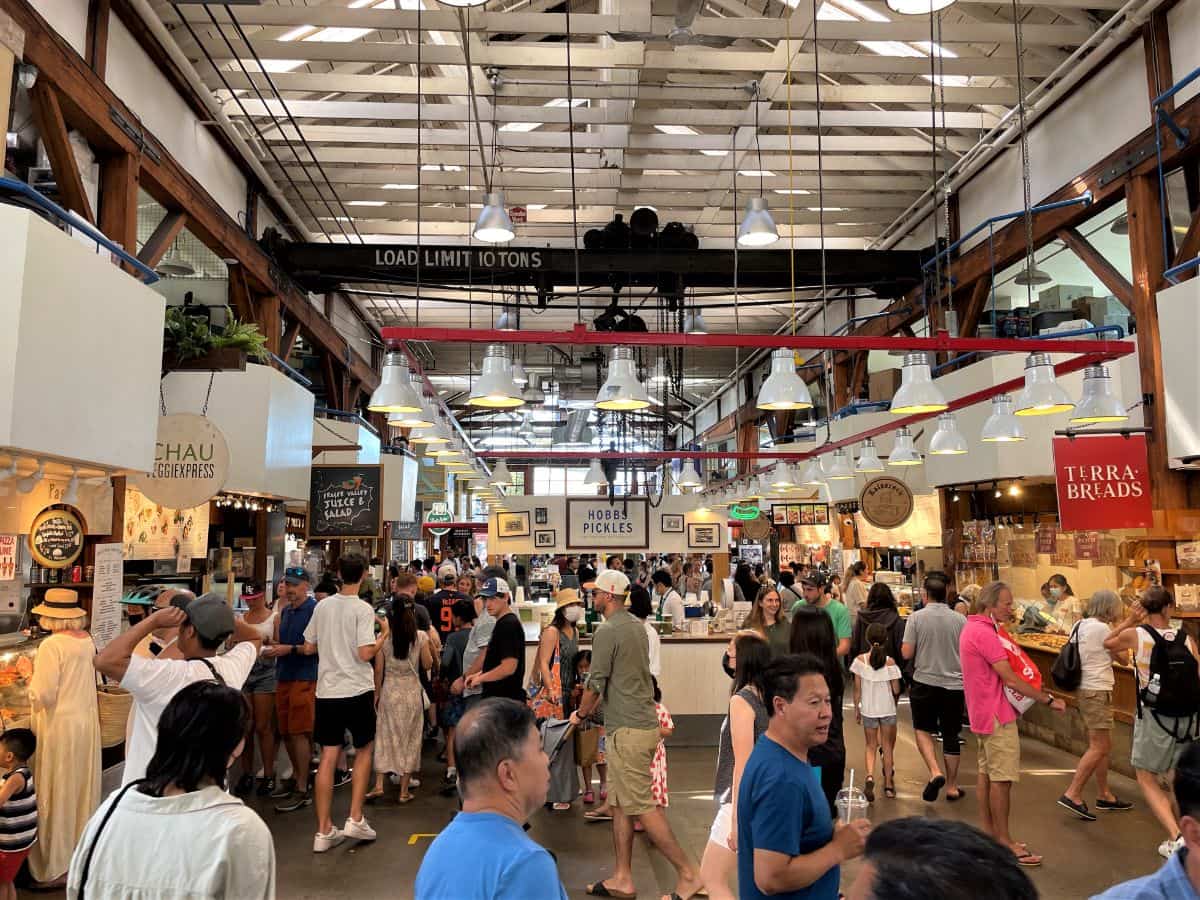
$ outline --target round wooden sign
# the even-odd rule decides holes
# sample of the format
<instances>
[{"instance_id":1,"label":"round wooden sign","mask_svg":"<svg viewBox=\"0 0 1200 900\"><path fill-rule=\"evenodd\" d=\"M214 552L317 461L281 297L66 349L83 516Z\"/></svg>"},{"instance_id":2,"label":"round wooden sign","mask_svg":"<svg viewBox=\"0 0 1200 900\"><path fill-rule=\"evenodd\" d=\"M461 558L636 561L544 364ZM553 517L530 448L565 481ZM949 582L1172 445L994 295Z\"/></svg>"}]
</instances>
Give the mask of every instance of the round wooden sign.
<instances>
[{"instance_id":1,"label":"round wooden sign","mask_svg":"<svg viewBox=\"0 0 1200 900\"><path fill-rule=\"evenodd\" d=\"M84 528L80 520L74 513L64 509L45 509L35 518L28 537L31 553L36 563L44 567L56 569L68 567L78 559L83 550Z\"/></svg>"},{"instance_id":2,"label":"round wooden sign","mask_svg":"<svg viewBox=\"0 0 1200 900\"><path fill-rule=\"evenodd\" d=\"M770 520L760 512L755 518L740 522L742 536L756 542L760 542L768 538L772 528Z\"/></svg>"},{"instance_id":3,"label":"round wooden sign","mask_svg":"<svg viewBox=\"0 0 1200 900\"><path fill-rule=\"evenodd\" d=\"M129 482L155 503L171 509L190 509L205 503L221 491L226 482L230 466L230 452L224 434L209 418L194 414L173 414L160 417L157 434L154 468L149 472L130 475Z\"/></svg>"},{"instance_id":4,"label":"round wooden sign","mask_svg":"<svg viewBox=\"0 0 1200 900\"><path fill-rule=\"evenodd\" d=\"M859 497L860 510L867 521L876 528L889 529L898 527L908 520L914 510L914 499L911 490L904 482L889 476L874 478L866 484Z\"/></svg>"}]
</instances>

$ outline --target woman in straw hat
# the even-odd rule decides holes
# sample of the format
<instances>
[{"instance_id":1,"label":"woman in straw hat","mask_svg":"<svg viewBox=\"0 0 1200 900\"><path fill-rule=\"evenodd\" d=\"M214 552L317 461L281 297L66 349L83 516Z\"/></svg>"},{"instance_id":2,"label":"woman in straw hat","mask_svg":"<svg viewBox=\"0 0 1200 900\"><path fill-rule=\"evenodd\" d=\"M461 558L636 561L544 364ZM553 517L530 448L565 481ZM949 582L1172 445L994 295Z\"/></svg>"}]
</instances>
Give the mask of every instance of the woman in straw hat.
<instances>
[{"instance_id":1,"label":"woman in straw hat","mask_svg":"<svg viewBox=\"0 0 1200 900\"><path fill-rule=\"evenodd\" d=\"M40 825L38 839L28 858L32 876L46 886L64 882L74 847L87 822L99 803L101 775L101 744L93 658L96 650L87 629L87 614L79 605L77 592L65 589L48 589L42 603L31 610L42 628L52 633L39 647L29 688L32 711L32 729L37 736L38 750L32 762L38 791Z\"/></svg>"}]
</instances>

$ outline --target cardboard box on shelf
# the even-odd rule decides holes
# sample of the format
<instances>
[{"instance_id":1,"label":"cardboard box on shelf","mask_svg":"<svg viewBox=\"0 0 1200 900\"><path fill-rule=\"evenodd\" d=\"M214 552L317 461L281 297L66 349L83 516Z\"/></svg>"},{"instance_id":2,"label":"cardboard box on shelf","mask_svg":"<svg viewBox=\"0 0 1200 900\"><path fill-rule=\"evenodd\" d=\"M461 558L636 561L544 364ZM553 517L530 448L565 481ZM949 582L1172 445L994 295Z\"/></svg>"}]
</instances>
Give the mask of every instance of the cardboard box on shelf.
<instances>
[{"instance_id":1,"label":"cardboard box on shelf","mask_svg":"<svg viewBox=\"0 0 1200 900\"><path fill-rule=\"evenodd\" d=\"M1097 325L1101 325L1108 316L1129 316L1129 310L1118 300L1111 295L1103 297L1078 297L1072 300L1071 308L1076 317L1086 319Z\"/></svg>"},{"instance_id":2,"label":"cardboard box on shelf","mask_svg":"<svg viewBox=\"0 0 1200 900\"><path fill-rule=\"evenodd\" d=\"M1037 293L1038 302L1043 310L1071 310L1073 301L1078 298L1089 297L1093 296L1093 290L1090 286L1055 284Z\"/></svg>"}]
</instances>

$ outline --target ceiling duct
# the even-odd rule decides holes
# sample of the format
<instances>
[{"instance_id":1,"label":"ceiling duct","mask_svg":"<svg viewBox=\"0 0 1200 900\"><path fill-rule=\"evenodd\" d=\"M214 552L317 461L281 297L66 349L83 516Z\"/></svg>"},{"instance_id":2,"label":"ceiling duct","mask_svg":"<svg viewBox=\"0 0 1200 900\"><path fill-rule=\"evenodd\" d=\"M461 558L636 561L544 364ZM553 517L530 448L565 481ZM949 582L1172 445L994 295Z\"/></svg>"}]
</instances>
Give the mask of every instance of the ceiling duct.
<instances>
[{"instance_id":1,"label":"ceiling duct","mask_svg":"<svg viewBox=\"0 0 1200 900\"><path fill-rule=\"evenodd\" d=\"M575 448L584 449L591 447L595 436L593 430L588 423L589 410L572 410L568 415L566 423L553 429L551 433L552 443L555 448Z\"/></svg>"}]
</instances>

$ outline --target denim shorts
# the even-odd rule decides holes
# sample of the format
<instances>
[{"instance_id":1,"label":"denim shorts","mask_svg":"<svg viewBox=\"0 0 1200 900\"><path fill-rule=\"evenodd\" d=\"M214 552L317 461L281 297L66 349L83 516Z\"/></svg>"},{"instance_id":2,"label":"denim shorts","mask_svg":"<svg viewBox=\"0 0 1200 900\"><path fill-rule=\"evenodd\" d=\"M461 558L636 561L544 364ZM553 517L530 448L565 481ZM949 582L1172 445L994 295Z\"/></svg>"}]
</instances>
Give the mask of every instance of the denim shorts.
<instances>
[{"instance_id":1,"label":"denim shorts","mask_svg":"<svg viewBox=\"0 0 1200 900\"><path fill-rule=\"evenodd\" d=\"M863 716L862 723L864 728L872 729L876 729L882 726L895 726L897 722L897 717L893 715L882 717L873 717Z\"/></svg>"},{"instance_id":2,"label":"denim shorts","mask_svg":"<svg viewBox=\"0 0 1200 900\"><path fill-rule=\"evenodd\" d=\"M268 658L259 658L254 664L243 686L243 692L254 694L269 694L275 692L277 684L275 660Z\"/></svg>"}]
</instances>

